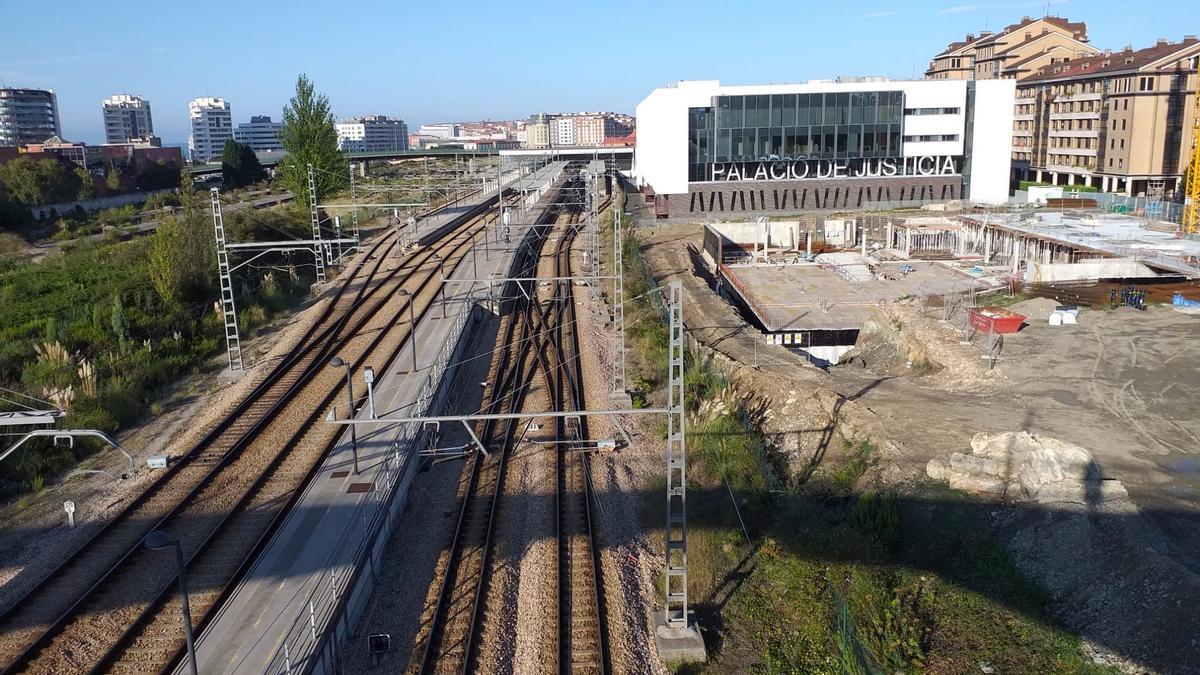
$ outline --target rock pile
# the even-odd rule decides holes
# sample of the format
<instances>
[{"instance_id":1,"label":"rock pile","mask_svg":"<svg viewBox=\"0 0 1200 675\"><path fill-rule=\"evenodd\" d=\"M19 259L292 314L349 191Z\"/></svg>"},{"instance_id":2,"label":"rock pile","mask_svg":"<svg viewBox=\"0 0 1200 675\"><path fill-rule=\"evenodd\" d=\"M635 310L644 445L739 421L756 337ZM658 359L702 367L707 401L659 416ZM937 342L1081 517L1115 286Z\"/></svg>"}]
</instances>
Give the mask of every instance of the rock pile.
<instances>
[{"instance_id":1,"label":"rock pile","mask_svg":"<svg viewBox=\"0 0 1200 675\"><path fill-rule=\"evenodd\" d=\"M926 466L926 474L934 480L947 481L950 487L970 492L1044 504L1075 504L1094 508L1111 503L1129 503L1129 495L1120 481L1104 478L1098 465L1086 449L1056 439L1034 435L1026 432L1007 432L999 434L978 433L972 438L970 454L953 453L948 461L931 459Z\"/></svg>"}]
</instances>

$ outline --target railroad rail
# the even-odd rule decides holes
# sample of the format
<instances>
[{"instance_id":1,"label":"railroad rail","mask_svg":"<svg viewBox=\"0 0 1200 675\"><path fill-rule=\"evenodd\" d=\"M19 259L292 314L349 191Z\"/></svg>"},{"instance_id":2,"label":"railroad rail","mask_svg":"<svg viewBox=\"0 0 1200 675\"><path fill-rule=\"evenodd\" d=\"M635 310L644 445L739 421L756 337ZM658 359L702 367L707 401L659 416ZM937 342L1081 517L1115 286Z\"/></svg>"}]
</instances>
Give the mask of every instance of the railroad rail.
<instances>
[{"instance_id":1,"label":"railroad rail","mask_svg":"<svg viewBox=\"0 0 1200 675\"><path fill-rule=\"evenodd\" d=\"M610 670L603 604L602 583L597 542L594 536L588 441L587 416L556 419L556 494L558 669L560 673L604 673ZM539 350L540 360L556 411L582 410L586 408L576 315L573 282L562 280L571 277L571 251L577 228L571 225L560 235L555 256L555 275L559 280L551 284L551 317L544 322L551 327L552 335L545 350Z\"/></svg>"},{"instance_id":2,"label":"railroad rail","mask_svg":"<svg viewBox=\"0 0 1200 675\"><path fill-rule=\"evenodd\" d=\"M487 454L475 452L463 472L458 491L459 514L432 608L409 665L410 673L464 673L476 670L491 571L493 532L501 500L508 458L518 425L515 420L486 420L478 426L478 435L487 445ZM557 422L558 439L571 442L557 445L557 637L559 672L602 673L610 670L597 551L591 528L591 497L586 454L579 445L588 437L585 418ZM533 377L540 371L556 411L585 408L571 283L567 281L554 283L548 306L542 307L535 282L509 282L522 287L501 319L501 348L494 352L488 381L494 383L484 409L488 413L517 412ZM551 208L531 233L532 242L518 264L518 278L532 278L553 220L565 214L570 220L555 249L555 277L569 277L571 248L579 212L564 213L560 205Z\"/></svg>"},{"instance_id":3,"label":"railroad rail","mask_svg":"<svg viewBox=\"0 0 1200 675\"><path fill-rule=\"evenodd\" d=\"M324 366L335 352L357 368L370 363L380 368L395 358L411 335L408 321L398 321L411 301L422 316L434 306L440 284L435 255L452 268L464 259L483 223L475 217L435 244L411 253L393 267L394 231L381 236L297 345L241 404L150 487L0 616L0 666L7 672L162 672L178 660L184 648L171 562L140 547L146 533L165 528L180 538L187 561L194 621L200 630L235 584L336 440L336 431L315 423L340 390L342 375Z\"/></svg>"},{"instance_id":4,"label":"railroad rail","mask_svg":"<svg viewBox=\"0 0 1200 675\"><path fill-rule=\"evenodd\" d=\"M463 472L458 491L460 508L450 549L430 620L418 643L410 669L420 672L455 673L470 671L475 654L488 583L493 527L500 500L510 447L518 427L516 420L488 420L478 426L477 435L487 446L488 453L474 452L468 469ZM538 328L530 322L522 299L508 302L508 311L501 319L502 348L494 353L487 380L493 384L484 409L489 413L511 413L519 410L533 373L527 344ZM530 234L535 244L521 250L518 264L522 277L531 276L546 228L534 228ZM527 282L511 282L526 285L520 296L527 299L532 285Z\"/></svg>"}]
</instances>

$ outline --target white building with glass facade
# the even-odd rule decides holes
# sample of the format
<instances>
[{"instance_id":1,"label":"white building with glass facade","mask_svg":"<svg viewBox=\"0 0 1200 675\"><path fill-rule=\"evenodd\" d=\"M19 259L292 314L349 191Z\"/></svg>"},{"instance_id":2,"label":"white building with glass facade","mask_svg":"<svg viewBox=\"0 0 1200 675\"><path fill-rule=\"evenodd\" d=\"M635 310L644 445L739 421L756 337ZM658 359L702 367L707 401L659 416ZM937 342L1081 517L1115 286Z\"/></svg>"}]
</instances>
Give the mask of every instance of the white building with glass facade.
<instances>
[{"instance_id":1,"label":"white building with glass facade","mask_svg":"<svg viewBox=\"0 0 1200 675\"><path fill-rule=\"evenodd\" d=\"M240 123L234 131L234 139L239 143L247 145L256 152L277 152L283 149L279 139L279 133L283 126L282 122L273 122L270 116L252 116L249 123Z\"/></svg>"},{"instance_id":2,"label":"white building with glass facade","mask_svg":"<svg viewBox=\"0 0 1200 675\"><path fill-rule=\"evenodd\" d=\"M230 106L225 99L218 97L200 97L189 102L189 115L191 126L188 145L191 162L207 162L219 159L226 141L233 137L233 127Z\"/></svg>"},{"instance_id":3,"label":"white building with glass facade","mask_svg":"<svg viewBox=\"0 0 1200 675\"><path fill-rule=\"evenodd\" d=\"M381 115L369 115L363 117L344 120L336 124L339 150L350 152L374 152L403 151L408 149L408 129L405 121Z\"/></svg>"},{"instance_id":4,"label":"white building with glass facade","mask_svg":"<svg viewBox=\"0 0 1200 675\"><path fill-rule=\"evenodd\" d=\"M1013 80L963 81L873 81L845 82L816 81L797 85L723 86L717 81L687 81L654 91L637 106L634 170L638 183L654 192L659 216L788 212L815 210L874 210L957 200L994 203L1007 201L1011 160L1011 131L1015 85Z\"/></svg>"}]
</instances>

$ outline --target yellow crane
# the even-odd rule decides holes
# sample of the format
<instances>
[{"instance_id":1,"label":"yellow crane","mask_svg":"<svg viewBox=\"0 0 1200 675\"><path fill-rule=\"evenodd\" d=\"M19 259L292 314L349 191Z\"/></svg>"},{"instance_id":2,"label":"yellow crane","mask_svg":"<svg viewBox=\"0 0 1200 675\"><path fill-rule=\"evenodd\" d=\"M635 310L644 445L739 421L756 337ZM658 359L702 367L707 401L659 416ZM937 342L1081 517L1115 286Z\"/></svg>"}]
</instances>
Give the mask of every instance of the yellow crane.
<instances>
[{"instance_id":1,"label":"yellow crane","mask_svg":"<svg viewBox=\"0 0 1200 675\"><path fill-rule=\"evenodd\" d=\"M1200 72L1196 75L1198 81L1197 92L1194 97L1194 103L1192 119L1192 139L1191 154L1185 178L1186 182L1184 193L1185 201L1182 224L1183 232L1190 234L1200 233Z\"/></svg>"}]
</instances>

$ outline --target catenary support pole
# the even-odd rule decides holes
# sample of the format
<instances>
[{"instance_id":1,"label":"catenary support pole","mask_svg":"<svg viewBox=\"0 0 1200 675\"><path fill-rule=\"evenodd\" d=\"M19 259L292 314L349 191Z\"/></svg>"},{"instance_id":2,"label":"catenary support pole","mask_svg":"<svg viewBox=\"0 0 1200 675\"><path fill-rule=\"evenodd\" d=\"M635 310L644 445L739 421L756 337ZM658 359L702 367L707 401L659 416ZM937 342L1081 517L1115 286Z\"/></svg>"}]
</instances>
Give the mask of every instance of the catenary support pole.
<instances>
[{"instance_id":1,"label":"catenary support pole","mask_svg":"<svg viewBox=\"0 0 1200 675\"><path fill-rule=\"evenodd\" d=\"M225 330L229 367L231 371L241 371L244 367L240 345L240 335L238 330L236 308L232 283L232 271L229 259L218 188L212 188L210 194L217 257L223 321Z\"/></svg>"},{"instance_id":2,"label":"catenary support pole","mask_svg":"<svg viewBox=\"0 0 1200 675\"><path fill-rule=\"evenodd\" d=\"M684 366L682 284L677 280L669 283L669 299L668 426L666 456L666 519L664 535L665 557L664 611L666 625L671 628L686 629L688 622L688 588L686 520L686 453L683 370Z\"/></svg>"},{"instance_id":3,"label":"catenary support pole","mask_svg":"<svg viewBox=\"0 0 1200 675\"><path fill-rule=\"evenodd\" d=\"M321 284L325 283L326 279L324 255L324 246L321 242L321 236L319 220L317 195L315 179L315 172L313 164L307 164L307 172L311 223L314 241L317 242L314 249L316 264L316 281Z\"/></svg>"}]
</instances>

